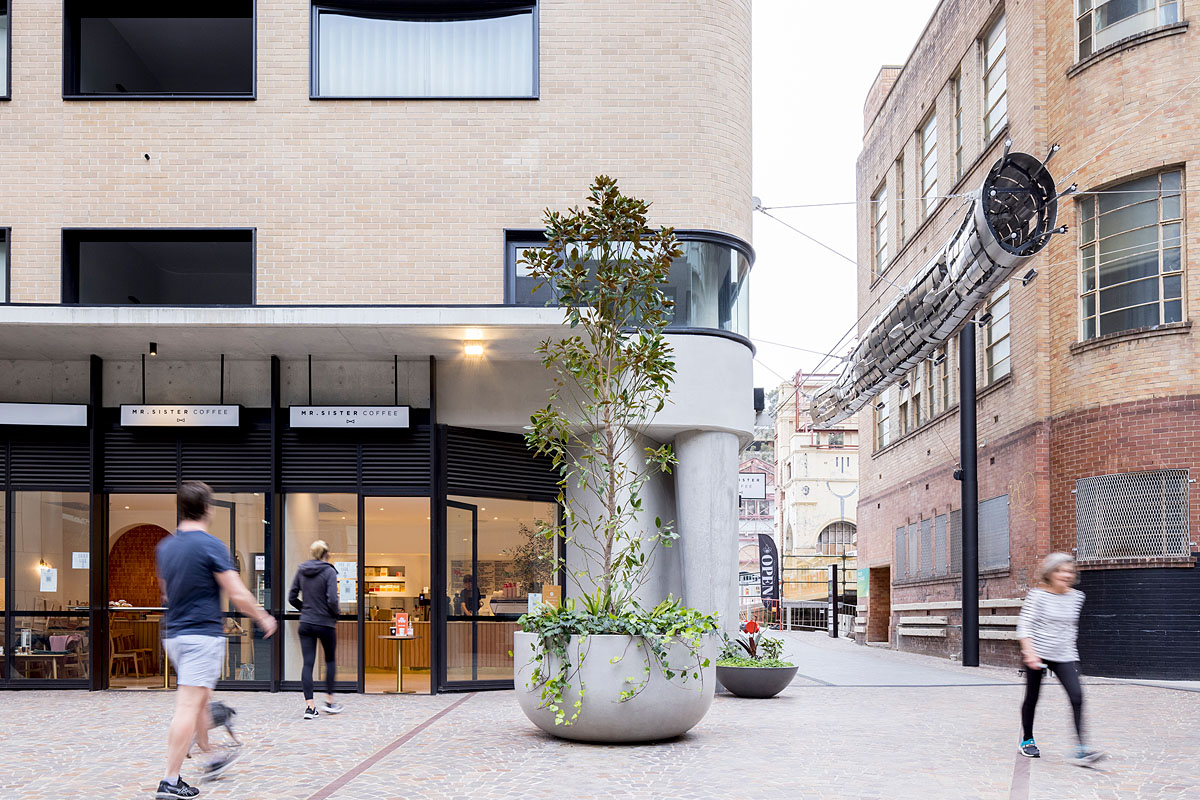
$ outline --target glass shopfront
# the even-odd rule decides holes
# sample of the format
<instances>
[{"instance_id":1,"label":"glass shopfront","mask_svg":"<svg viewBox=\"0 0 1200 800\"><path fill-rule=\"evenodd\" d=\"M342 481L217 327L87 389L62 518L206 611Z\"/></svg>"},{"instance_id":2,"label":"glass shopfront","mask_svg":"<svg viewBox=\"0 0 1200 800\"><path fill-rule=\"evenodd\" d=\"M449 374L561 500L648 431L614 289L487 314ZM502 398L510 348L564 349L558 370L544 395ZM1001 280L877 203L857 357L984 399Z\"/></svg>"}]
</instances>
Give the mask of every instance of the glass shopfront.
<instances>
[{"instance_id":1,"label":"glass shopfront","mask_svg":"<svg viewBox=\"0 0 1200 800\"><path fill-rule=\"evenodd\" d=\"M248 590L280 623L280 634L269 639L231 605L226 608L221 689L298 690L301 668L298 610L287 604L291 581L317 538L326 541L338 577L337 682L344 691L420 693L513 685L512 634L532 592L563 581L553 573L552 546L537 534L542 523L557 519L555 474L548 464L530 456L519 435L432 426L418 409L411 429L308 432L290 429L268 410L242 409L242 426L228 430L122 428L115 409L100 412L101 431L79 431L60 442L41 431L22 431L19 443L0 427L0 687L33 687L154 689L174 686L174 672L162 648L165 609L156 578L155 547L176 528L174 488L180 480L204 480L213 487L215 504L211 533L227 545ZM315 680L323 682L323 658L317 658Z\"/></svg>"}]
</instances>

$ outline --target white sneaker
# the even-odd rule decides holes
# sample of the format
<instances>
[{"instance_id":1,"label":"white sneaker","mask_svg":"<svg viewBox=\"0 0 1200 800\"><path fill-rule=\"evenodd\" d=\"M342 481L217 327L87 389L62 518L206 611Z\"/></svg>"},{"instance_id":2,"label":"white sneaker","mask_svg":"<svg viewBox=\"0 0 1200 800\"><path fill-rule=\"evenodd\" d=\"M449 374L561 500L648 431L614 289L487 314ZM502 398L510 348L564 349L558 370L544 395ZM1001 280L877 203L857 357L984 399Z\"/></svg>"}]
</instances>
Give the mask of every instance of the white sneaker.
<instances>
[{"instance_id":1,"label":"white sneaker","mask_svg":"<svg viewBox=\"0 0 1200 800\"><path fill-rule=\"evenodd\" d=\"M344 706L338 703L329 701L325 701L322 706L321 710L329 714L339 714L344 710Z\"/></svg>"}]
</instances>

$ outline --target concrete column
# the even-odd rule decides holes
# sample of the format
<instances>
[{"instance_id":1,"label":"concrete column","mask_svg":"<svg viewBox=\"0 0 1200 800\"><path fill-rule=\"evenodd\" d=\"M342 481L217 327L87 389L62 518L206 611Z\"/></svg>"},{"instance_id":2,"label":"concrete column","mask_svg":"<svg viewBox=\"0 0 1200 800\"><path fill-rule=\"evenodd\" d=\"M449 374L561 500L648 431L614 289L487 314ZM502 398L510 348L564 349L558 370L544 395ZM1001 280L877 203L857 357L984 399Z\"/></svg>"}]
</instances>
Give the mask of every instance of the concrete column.
<instances>
[{"instance_id":1,"label":"concrete column","mask_svg":"<svg viewBox=\"0 0 1200 800\"><path fill-rule=\"evenodd\" d=\"M673 444L679 462L675 472L678 540L682 570L683 598L685 604L707 613L718 612L723 629L736 632L738 617L737 579L738 575L738 532L737 483L739 440L735 434L715 431L690 431L677 436Z\"/></svg>"}]
</instances>

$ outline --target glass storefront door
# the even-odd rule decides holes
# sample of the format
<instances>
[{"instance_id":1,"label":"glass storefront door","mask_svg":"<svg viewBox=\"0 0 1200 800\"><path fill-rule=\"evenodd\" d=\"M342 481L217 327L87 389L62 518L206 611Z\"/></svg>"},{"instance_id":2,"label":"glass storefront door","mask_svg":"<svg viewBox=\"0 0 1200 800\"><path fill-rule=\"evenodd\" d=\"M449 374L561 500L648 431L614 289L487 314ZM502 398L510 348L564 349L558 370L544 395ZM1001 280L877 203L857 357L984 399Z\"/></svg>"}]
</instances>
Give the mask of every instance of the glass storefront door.
<instances>
[{"instance_id":1,"label":"glass storefront door","mask_svg":"<svg viewBox=\"0 0 1200 800\"><path fill-rule=\"evenodd\" d=\"M430 616L431 560L430 555L431 505L429 497L369 497L364 498L364 570L362 598L364 605L364 692L393 692L402 683L405 692L429 693L431 689L430 675L433 634ZM394 632L403 636L410 626L414 639L390 639Z\"/></svg>"},{"instance_id":2,"label":"glass storefront door","mask_svg":"<svg viewBox=\"0 0 1200 800\"><path fill-rule=\"evenodd\" d=\"M339 615L337 630L337 680L343 690L373 692L395 691L402 666L405 691L431 692L430 671L433 635L430 613L431 562L430 557L431 502L428 497L365 496L346 493L293 493L285 500L285 600L298 566L310 558L312 542L325 540L338 575ZM284 628L284 681L300 681L302 668L298 611L288 605ZM406 641L392 638L398 615L412 625L414 638ZM318 690L324 683L324 654L318 649L313 676Z\"/></svg>"},{"instance_id":3,"label":"glass storefront door","mask_svg":"<svg viewBox=\"0 0 1200 800\"><path fill-rule=\"evenodd\" d=\"M299 635L299 611L288 603L288 594L300 564L311 558L311 545L318 540L324 541L329 549L329 559L337 571L338 579L339 616L337 626L336 679L342 690L354 691L360 688L359 584L360 496L352 493L294 493L286 496L284 511L284 573L282 580L285 611L283 627L284 681L300 681L303 661ZM315 685L324 686L324 655L318 647L313 676Z\"/></svg>"},{"instance_id":4,"label":"glass storefront door","mask_svg":"<svg viewBox=\"0 0 1200 800\"><path fill-rule=\"evenodd\" d=\"M516 620L528 609L528 595L555 581L552 544L539 534L544 522L554 522L559 511L555 503L457 496L446 500L446 580L441 600L447 608L445 684L474 684L484 687L513 681L512 635L520 628Z\"/></svg>"}]
</instances>

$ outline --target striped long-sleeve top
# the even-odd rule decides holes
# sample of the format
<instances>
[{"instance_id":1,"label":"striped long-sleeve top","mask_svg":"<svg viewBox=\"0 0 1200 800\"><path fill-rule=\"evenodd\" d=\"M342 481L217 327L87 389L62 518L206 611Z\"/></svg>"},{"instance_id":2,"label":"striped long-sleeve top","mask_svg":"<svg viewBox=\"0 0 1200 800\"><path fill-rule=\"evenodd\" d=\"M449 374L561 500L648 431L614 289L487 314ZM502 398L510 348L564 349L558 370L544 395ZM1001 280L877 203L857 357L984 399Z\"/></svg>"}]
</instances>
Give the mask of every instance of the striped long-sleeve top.
<instances>
[{"instance_id":1,"label":"striped long-sleeve top","mask_svg":"<svg viewBox=\"0 0 1200 800\"><path fill-rule=\"evenodd\" d=\"M1034 652L1042 659L1057 662L1070 662L1080 660L1076 645L1079 619L1085 596L1083 592L1073 589L1061 594L1034 587L1027 594L1018 620L1017 631L1018 638L1032 638Z\"/></svg>"}]
</instances>

